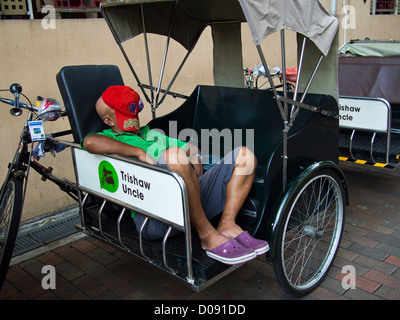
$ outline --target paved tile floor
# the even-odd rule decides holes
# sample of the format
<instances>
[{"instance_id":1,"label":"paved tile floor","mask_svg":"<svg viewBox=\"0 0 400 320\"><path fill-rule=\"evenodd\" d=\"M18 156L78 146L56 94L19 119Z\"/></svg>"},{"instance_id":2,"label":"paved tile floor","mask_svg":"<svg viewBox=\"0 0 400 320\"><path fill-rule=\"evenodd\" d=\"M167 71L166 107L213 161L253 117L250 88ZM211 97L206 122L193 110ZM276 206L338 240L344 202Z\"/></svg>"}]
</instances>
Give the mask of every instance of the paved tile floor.
<instances>
[{"instance_id":1,"label":"paved tile floor","mask_svg":"<svg viewBox=\"0 0 400 320\"><path fill-rule=\"evenodd\" d=\"M74 300L97 300L110 299L125 300L140 299L163 300L282 300L291 299L280 287L275 278L272 265L259 258L246 264L199 293L197 293L157 268L149 265L141 260L89 237L84 237L16 264L9 268L6 281L0 294L1 300L45 300L49 299ZM400 174L396 171L371 170L344 163L343 168L348 180L351 204L347 209L345 228L340 250L327 277L318 289L302 299L309 300L359 300L380 299L395 300L400 299ZM41 283L44 276L41 271L44 265L53 265L56 271L56 289L43 290ZM344 289L341 280L347 274L341 271L344 266L354 267L356 274L356 289Z\"/></svg>"}]
</instances>

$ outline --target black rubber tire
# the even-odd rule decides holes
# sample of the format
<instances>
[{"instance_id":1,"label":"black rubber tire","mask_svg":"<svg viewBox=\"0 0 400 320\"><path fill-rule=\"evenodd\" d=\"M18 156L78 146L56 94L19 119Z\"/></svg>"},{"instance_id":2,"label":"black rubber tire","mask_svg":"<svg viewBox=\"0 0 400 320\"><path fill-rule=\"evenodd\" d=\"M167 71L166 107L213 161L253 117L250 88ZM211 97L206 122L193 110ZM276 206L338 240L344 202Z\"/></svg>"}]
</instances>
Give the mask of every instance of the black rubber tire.
<instances>
[{"instance_id":1,"label":"black rubber tire","mask_svg":"<svg viewBox=\"0 0 400 320\"><path fill-rule=\"evenodd\" d=\"M276 257L274 261L274 269L277 279L284 291L295 297L301 297L315 290L326 276L338 250L343 230L345 211L345 194L341 181L334 171L329 169L325 169L316 172L308 179L302 182L288 200L287 210L283 214L282 222L279 228L276 246Z\"/></svg>"},{"instance_id":2,"label":"black rubber tire","mask_svg":"<svg viewBox=\"0 0 400 320\"><path fill-rule=\"evenodd\" d=\"M22 213L23 187L23 177L18 178L13 176L8 179L7 183L4 183L2 192L2 196L0 200L0 290L2 288L8 269L17 236Z\"/></svg>"}]
</instances>

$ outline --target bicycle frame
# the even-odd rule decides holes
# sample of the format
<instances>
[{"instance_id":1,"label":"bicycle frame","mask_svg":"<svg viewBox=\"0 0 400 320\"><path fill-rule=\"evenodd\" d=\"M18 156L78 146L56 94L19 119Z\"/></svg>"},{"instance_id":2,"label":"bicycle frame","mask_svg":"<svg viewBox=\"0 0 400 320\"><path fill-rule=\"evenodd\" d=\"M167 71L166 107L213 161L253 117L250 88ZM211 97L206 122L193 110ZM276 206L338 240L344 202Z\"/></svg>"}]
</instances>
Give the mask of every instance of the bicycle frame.
<instances>
[{"instance_id":1,"label":"bicycle frame","mask_svg":"<svg viewBox=\"0 0 400 320\"><path fill-rule=\"evenodd\" d=\"M20 136L20 140L11 162L8 166L8 171L6 176L5 181L8 181L12 173L18 176L25 176L25 182L27 181L29 174L29 170L31 158L31 151L28 152L28 144L30 139L28 125L28 121L32 121L33 117L33 112L29 110L29 113ZM25 184L24 190L23 194L22 201L24 201L24 197L26 190L26 182ZM4 189L2 188L0 196L3 196ZM26 157L29 153L29 156L26 164Z\"/></svg>"},{"instance_id":2,"label":"bicycle frame","mask_svg":"<svg viewBox=\"0 0 400 320\"><path fill-rule=\"evenodd\" d=\"M41 175L43 181L49 180L57 185L70 196L75 200L78 201L76 187L74 184L66 179L53 175L51 166L48 168L42 165L37 161L32 158L32 148L28 151L29 144L33 144L29 130L28 122L34 120L34 115L37 110L35 107L17 102L19 106L23 107L25 109L29 110L29 112L21 133L19 142L11 162L9 163L7 172L4 182L8 181L11 175L19 176L23 176L25 181L22 198L22 207L25 197L27 184L30 171L30 168L32 168ZM60 137L71 133L71 129L66 131L62 131L52 134L53 137ZM13 102L7 99L1 98L1 102L10 104ZM3 196L4 189L1 189L0 197ZM52 140L48 136L46 140Z\"/></svg>"},{"instance_id":3,"label":"bicycle frame","mask_svg":"<svg viewBox=\"0 0 400 320\"><path fill-rule=\"evenodd\" d=\"M0 203L1 207L0 214L0 233L1 237L0 250L0 290L4 282L5 277L11 258L22 215L30 170L32 168L41 175L43 181L49 180L55 183L70 196L77 200L77 195L76 186L65 179L57 177L51 174L52 168L48 168L38 163L34 158L33 146L36 140L42 140L43 130L39 131L39 137L35 137L37 127L32 127L32 122L40 118L39 108L19 102L19 96L22 90L21 86L17 84L13 84L10 88L11 93L15 95L15 100L11 100L0 97L0 102L13 106L9 112L14 116L20 116L23 108L29 111L23 126L17 146L16 150L11 161L8 165L6 176L0 192ZM72 131L65 131L54 134L54 136L61 136L69 133ZM53 114L57 117L64 114L62 112L59 114ZM43 120L50 119L52 115L50 113L50 118L45 116ZM43 137L48 141L50 137ZM34 133L31 137L31 131ZM33 125L38 125L34 122ZM56 120L57 118L51 118Z\"/></svg>"}]
</instances>

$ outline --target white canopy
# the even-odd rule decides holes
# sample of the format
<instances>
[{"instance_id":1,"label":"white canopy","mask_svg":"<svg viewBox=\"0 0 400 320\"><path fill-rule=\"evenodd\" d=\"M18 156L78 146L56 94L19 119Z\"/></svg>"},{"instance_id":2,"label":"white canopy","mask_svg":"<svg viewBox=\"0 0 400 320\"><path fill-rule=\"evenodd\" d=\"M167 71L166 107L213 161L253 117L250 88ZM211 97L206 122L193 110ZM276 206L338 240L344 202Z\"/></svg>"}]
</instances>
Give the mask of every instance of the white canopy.
<instances>
[{"instance_id":1,"label":"white canopy","mask_svg":"<svg viewBox=\"0 0 400 320\"><path fill-rule=\"evenodd\" d=\"M329 53L330 48L339 26L338 20L327 12L318 0L239 0L252 34L255 45L260 45L267 36L283 29L287 29L295 31L302 34L312 40L325 56Z\"/></svg>"}]
</instances>

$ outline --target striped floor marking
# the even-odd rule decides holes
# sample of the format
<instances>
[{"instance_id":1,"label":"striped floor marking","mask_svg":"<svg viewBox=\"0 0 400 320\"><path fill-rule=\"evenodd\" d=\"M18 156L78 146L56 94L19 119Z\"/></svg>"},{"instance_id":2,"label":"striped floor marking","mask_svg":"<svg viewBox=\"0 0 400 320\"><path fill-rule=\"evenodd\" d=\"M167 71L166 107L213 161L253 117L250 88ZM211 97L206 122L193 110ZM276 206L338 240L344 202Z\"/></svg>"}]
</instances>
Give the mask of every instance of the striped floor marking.
<instances>
[{"instance_id":1,"label":"striped floor marking","mask_svg":"<svg viewBox=\"0 0 400 320\"><path fill-rule=\"evenodd\" d=\"M376 163L364 160L358 159L352 159L347 157L339 156L339 160L342 161L353 162L353 163L370 165L375 167L384 168L389 168L394 169L392 168L396 167L390 164L380 163Z\"/></svg>"}]
</instances>

